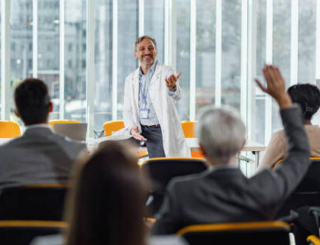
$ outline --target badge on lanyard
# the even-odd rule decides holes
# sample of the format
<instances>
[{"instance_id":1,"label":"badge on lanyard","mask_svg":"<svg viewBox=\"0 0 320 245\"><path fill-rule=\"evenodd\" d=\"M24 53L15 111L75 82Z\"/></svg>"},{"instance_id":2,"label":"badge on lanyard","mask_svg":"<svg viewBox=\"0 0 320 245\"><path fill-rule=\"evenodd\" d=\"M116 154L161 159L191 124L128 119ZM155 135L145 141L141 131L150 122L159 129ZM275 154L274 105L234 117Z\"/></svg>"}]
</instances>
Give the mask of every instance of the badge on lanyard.
<instances>
[{"instance_id":1,"label":"badge on lanyard","mask_svg":"<svg viewBox=\"0 0 320 245\"><path fill-rule=\"evenodd\" d=\"M150 110L146 108L142 108L144 109L140 109L140 119L149 119L149 114Z\"/></svg>"}]
</instances>

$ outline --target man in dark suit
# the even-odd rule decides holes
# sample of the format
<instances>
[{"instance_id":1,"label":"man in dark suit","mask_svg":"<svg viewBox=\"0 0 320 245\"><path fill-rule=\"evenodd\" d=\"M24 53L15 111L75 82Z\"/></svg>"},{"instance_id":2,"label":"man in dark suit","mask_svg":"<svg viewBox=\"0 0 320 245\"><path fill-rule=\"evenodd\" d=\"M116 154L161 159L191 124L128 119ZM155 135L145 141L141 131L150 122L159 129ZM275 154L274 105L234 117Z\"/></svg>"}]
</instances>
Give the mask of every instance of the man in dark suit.
<instances>
[{"instance_id":1,"label":"man in dark suit","mask_svg":"<svg viewBox=\"0 0 320 245\"><path fill-rule=\"evenodd\" d=\"M245 127L238 114L231 108L211 108L206 110L199 119L197 127L197 133L201 149L210 167L210 170L200 174L175 179L169 184L168 192L156 222L152 230L153 234L165 234L174 233L183 227L194 224L240 222L270 220L274 218L275 209L287 198L304 176L309 166L309 156L310 152L307 137L303 125L300 108L293 106L290 98L285 89L285 83L278 69L272 66L264 66L263 71L267 83L267 87L262 86L260 82L256 81L260 88L274 98L280 107L280 112L289 145L289 152L286 158L276 171L264 170L250 178L245 177L239 168L234 166L236 154L245 144Z\"/></svg>"},{"instance_id":2,"label":"man in dark suit","mask_svg":"<svg viewBox=\"0 0 320 245\"><path fill-rule=\"evenodd\" d=\"M32 184L55 183L67 183L68 181L72 164L80 152L86 148L85 144L78 142L72 140L56 134L52 131L48 123L49 114L53 107L48 94L48 89L45 83L39 79L27 78L15 89L14 98L16 107L15 114L22 119L26 129L22 136L10 141L6 144L0 147L0 188L27 185Z\"/></svg>"}]
</instances>

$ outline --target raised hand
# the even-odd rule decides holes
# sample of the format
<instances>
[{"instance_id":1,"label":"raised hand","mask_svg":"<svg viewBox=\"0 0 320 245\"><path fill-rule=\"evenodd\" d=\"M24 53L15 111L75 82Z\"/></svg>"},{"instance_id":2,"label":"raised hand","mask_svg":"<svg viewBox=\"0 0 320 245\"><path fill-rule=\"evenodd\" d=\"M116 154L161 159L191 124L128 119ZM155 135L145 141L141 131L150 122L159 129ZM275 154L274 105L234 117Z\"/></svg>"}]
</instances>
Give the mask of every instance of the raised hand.
<instances>
[{"instance_id":1,"label":"raised hand","mask_svg":"<svg viewBox=\"0 0 320 245\"><path fill-rule=\"evenodd\" d=\"M278 104L280 108L285 108L290 107L292 106L292 102L290 97L286 91L285 86L285 82L278 68L274 66L270 65L265 65L262 70L264 76L266 80L267 86L263 86L261 82L257 79L255 79L255 81L262 91L268 94L274 98Z\"/></svg>"},{"instance_id":2,"label":"raised hand","mask_svg":"<svg viewBox=\"0 0 320 245\"><path fill-rule=\"evenodd\" d=\"M133 127L130 131L131 135L136 139L142 141L147 141L147 139L138 133L138 126Z\"/></svg>"},{"instance_id":3,"label":"raised hand","mask_svg":"<svg viewBox=\"0 0 320 245\"><path fill-rule=\"evenodd\" d=\"M167 87L171 90L173 90L176 86L177 81L179 78L181 74L181 72L180 72L175 76L174 74L170 75L167 79L166 77L165 80Z\"/></svg>"}]
</instances>

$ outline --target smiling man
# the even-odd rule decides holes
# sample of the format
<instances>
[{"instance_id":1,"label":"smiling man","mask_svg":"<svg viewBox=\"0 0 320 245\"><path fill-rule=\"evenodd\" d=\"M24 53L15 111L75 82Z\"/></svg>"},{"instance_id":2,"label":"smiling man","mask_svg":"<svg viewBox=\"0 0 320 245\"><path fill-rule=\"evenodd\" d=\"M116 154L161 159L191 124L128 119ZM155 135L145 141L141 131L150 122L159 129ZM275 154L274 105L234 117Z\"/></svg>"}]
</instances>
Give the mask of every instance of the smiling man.
<instances>
[{"instance_id":1,"label":"smiling man","mask_svg":"<svg viewBox=\"0 0 320 245\"><path fill-rule=\"evenodd\" d=\"M176 74L173 68L163 65L156 59L157 55L157 50L156 41L152 38L148 36L142 36L137 39L135 43L134 57L138 59L140 64L139 68L127 76L125 83L124 106L123 115L125 126L129 129L132 136L137 140L146 142L149 158L160 157L186 157L190 156L190 152L186 144L179 117L174 102L180 99L181 95L181 91L178 83L178 79L181 73Z\"/></svg>"}]
</instances>

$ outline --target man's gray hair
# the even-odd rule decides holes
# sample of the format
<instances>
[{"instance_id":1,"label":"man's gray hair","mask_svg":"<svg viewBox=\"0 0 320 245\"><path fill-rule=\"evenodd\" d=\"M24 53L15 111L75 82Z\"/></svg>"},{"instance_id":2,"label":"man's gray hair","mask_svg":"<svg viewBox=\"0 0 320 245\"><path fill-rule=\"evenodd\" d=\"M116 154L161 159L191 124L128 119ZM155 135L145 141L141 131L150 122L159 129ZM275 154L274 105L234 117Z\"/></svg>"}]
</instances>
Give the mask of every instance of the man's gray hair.
<instances>
[{"instance_id":1,"label":"man's gray hair","mask_svg":"<svg viewBox=\"0 0 320 245\"><path fill-rule=\"evenodd\" d=\"M197 135L199 142L203 147L206 153L208 158L218 161L225 164L229 162L232 157L240 150L244 142L245 138L245 126L238 113L235 109L229 106L224 106L220 108L216 108L211 106L206 108L205 108L199 118L197 125Z\"/></svg>"},{"instance_id":2,"label":"man's gray hair","mask_svg":"<svg viewBox=\"0 0 320 245\"><path fill-rule=\"evenodd\" d=\"M155 39L147 35L146 35L139 37L136 39L134 47L136 51L136 49L137 45L142 41L145 39L149 39L154 45L156 50L157 50L157 44Z\"/></svg>"}]
</instances>

